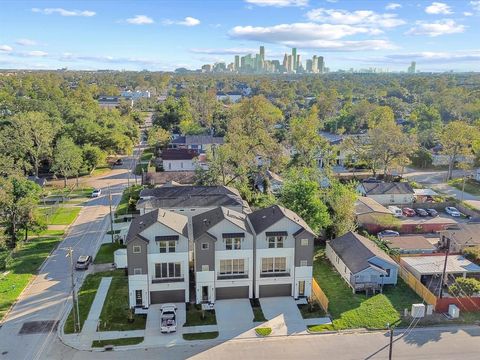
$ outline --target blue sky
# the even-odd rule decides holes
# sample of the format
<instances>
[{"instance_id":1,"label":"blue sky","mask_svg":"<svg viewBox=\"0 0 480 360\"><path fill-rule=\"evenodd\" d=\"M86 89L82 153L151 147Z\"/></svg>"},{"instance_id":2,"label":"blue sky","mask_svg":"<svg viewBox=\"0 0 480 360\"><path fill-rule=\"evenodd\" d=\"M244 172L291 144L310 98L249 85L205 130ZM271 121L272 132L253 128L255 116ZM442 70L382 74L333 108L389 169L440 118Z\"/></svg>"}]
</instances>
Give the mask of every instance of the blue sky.
<instances>
[{"instance_id":1,"label":"blue sky","mask_svg":"<svg viewBox=\"0 0 480 360\"><path fill-rule=\"evenodd\" d=\"M0 4L0 68L81 69L172 70L178 67L199 68L202 64L220 61L232 62L234 54L244 55L257 50L259 45L265 45L267 58L282 60L284 52L290 52L291 47L297 47L303 61L315 54L324 56L326 64L331 70L376 67L392 70L405 70L412 60L417 61L417 69L425 71L480 71L480 0L467 1L425 1L283 0L195 0L128 1L124 0L96 1L17 1L2 0Z\"/></svg>"}]
</instances>

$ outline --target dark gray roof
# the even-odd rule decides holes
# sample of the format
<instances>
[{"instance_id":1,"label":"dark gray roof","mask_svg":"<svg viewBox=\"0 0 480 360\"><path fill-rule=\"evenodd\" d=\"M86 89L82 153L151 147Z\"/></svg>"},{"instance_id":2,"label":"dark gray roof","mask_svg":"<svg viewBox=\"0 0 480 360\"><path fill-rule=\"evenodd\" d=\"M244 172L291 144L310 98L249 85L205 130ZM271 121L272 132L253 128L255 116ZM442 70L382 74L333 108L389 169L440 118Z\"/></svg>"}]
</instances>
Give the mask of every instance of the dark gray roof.
<instances>
[{"instance_id":1,"label":"dark gray roof","mask_svg":"<svg viewBox=\"0 0 480 360\"><path fill-rule=\"evenodd\" d=\"M225 143L224 142L224 138L222 137L215 137L211 135L187 135L185 136L179 136L171 141L171 144L175 144L196 145L221 144Z\"/></svg>"},{"instance_id":2,"label":"dark gray roof","mask_svg":"<svg viewBox=\"0 0 480 360\"><path fill-rule=\"evenodd\" d=\"M224 219L228 220L239 228L244 230L249 233L251 233L251 231L246 220L247 215L228 209L224 207L218 207L213 209L194 216L192 218L193 237L195 241L196 240ZM236 229L237 233L239 231Z\"/></svg>"},{"instance_id":3,"label":"dark gray roof","mask_svg":"<svg viewBox=\"0 0 480 360\"><path fill-rule=\"evenodd\" d=\"M304 229L309 232L315 236L315 234L304 220L294 212L281 206L277 205L273 205L273 206L255 211L247 216L248 217L256 234L260 233L264 231L276 223L283 218L286 217L296 223Z\"/></svg>"},{"instance_id":4,"label":"dark gray roof","mask_svg":"<svg viewBox=\"0 0 480 360\"><path fill-rule=\"evenodd\" d=\"M370 195L393 194L414 194L413 188L406 182L394 182L390 183L361 183L365 190L366 195Z\"/></svg>"},{"instance_id":5,"label":"dark gray roof","mask_svg":"<svg viewBox=\"0 0 480 360\"><path fill-rule=\"evenodd\" d=\"M188 222L188 217L174 212L166 211L162 209L156 209L145 214L134 218L131 223L129 229L126 239L126 243L130 242L136 237L138 237L141 232L150 227L158 221L168 227L173 231L186 237L188 237L188 230L187 226Z\"/></svg>"},{"instance_id":6,"label":"dark gray roof","mask_svg":"<svg viewBox=\"0 0 480 360\"><path fill-rule=\"evenodd\" d=\"M367 238L353 232L349 232L344 235L330 241L330 245L336 254L350 270L354 274L370 267L369 258L377 257L393 265L397 264L383 251L377 247L375 243Z\"/></svg>"},{"instance_id":7,"label":"dark gray roof","mask_svg":"<svg viewBox=\"0 0 480 360\"><path fill-rule=\"evenodd\" d=\"M190 149L167 149L163 150L161 156L163 161L164 160L190 160L198 156L198 155L197 151Z\"/></svg>"},{"instance_id":8,"label":"dark gray roof","mask_svg":"<svg viewBox=\"0 0 480 360\"><path fill-rule=\"evenodd\" d=\"M243 201L236 190L223 186L165 186L161 187L141 190L140 199L137 205L138 208L141 208L143 204L148 203L155 208L177 208L202 207L233 206L243 206Z\"/></svg>"}]
</instances>

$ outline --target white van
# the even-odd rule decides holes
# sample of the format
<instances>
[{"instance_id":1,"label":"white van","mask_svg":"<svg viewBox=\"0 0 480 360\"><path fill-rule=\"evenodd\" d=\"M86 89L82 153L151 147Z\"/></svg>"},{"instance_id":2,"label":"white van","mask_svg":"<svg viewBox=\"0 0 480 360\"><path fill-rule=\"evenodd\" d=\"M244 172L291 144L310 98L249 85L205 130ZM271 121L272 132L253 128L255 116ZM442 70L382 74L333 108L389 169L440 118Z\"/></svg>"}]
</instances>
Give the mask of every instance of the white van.
<instances>
[{"instance_id":1,"label":"white van","mask_svg":"<svg viewBox=\"0 0 480 360\"><path fill-rule=\"evenodd\" d=\"M388 206L388 210L396 217L400 217L403 216L402 209L396 206Z\"/></svg>"}]
</instances>

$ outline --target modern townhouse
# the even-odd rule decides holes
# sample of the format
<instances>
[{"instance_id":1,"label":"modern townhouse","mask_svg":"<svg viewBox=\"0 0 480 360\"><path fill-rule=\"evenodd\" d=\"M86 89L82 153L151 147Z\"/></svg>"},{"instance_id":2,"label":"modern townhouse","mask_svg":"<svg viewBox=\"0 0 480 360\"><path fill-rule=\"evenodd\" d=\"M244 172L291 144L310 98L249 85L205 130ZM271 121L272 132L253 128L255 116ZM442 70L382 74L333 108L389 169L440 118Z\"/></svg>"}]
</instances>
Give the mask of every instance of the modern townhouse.
<instances>
[{"instance_id":1,"label":"modern townhouse","mask_svg":"<svg viewBox=\"0 0 480 360\"><path fill-rule=\"evenodd\" d=\"M194 260L196 291L196 303L207 302L215 302L216 300L238 298L253 298L254 254L254 236L248 223L246 215L223 207L218 207L193 217L192 222L194 245Z\"/></svg>"},{"instance_id":2,"label":"modern townhouse","mask_svg":"<svg viewBox=\"0 0 480 360\"><path fill-rule=\"evenodd\" d=\"M255 234L255 276L254 281L256 298L278 296L308 297L311 293L312 277L312 268L315 234L301 217L292 211L277 205L256 211L248 215L248 219Z\"/></svg>"},{"instance_id":3,"label":"modern townhouse","mask_svg":"<svg viewBox=\"0 0 480 360\"><path fill-rule=\"evenodd\" d=\"M126 239L127 251L129 294L130 305L136 308L147 308L151 304L170 302L184 302L189 301L189 252L188 229L188 217L180 214L161 209L157 209L133 219Z\"/></svg>"}]
</instances>

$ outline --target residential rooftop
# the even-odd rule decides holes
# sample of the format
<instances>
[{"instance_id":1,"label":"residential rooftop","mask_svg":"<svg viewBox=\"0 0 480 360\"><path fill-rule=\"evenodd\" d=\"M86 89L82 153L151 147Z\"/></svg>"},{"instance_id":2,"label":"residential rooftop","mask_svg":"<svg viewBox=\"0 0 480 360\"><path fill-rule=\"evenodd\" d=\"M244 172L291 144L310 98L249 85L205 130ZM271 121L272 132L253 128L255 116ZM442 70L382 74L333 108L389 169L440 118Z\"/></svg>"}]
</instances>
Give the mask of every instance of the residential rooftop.
<instances>
[{"instance_id":1,"label":"residential rooftop","mask_svg":"<svg viewBox=\"0 0 480 360\"><path fill-rule=\"evenodd\" d=\"M376 183L365 183L365 182L361 184L365 190L366 195L372 195L395 194L414 194L413 189L409 183L405 182Z\"/></svg>"}]
</instances>

